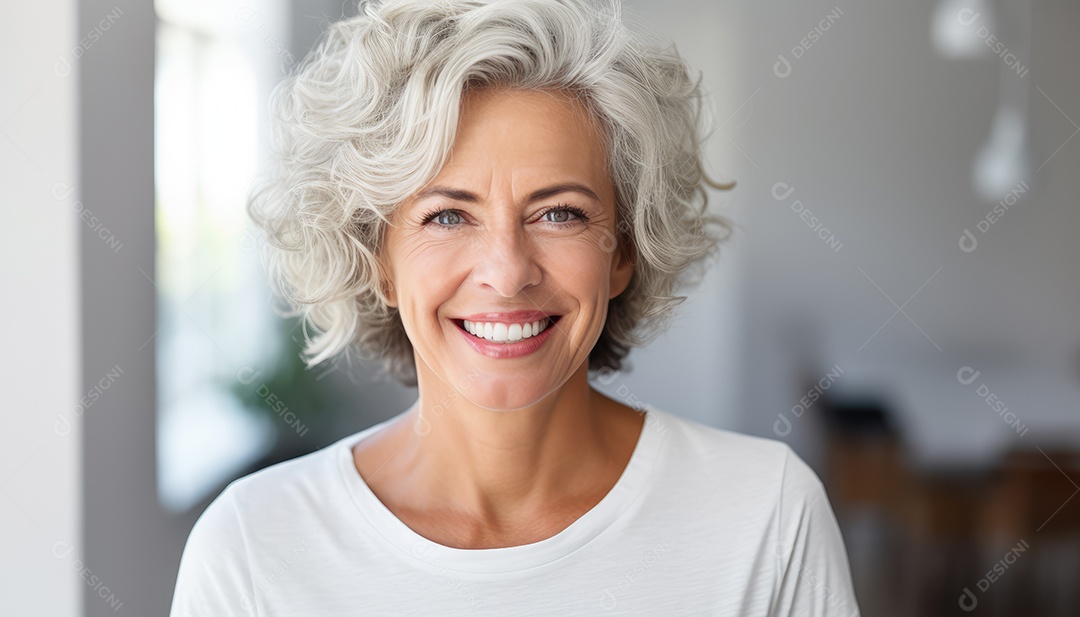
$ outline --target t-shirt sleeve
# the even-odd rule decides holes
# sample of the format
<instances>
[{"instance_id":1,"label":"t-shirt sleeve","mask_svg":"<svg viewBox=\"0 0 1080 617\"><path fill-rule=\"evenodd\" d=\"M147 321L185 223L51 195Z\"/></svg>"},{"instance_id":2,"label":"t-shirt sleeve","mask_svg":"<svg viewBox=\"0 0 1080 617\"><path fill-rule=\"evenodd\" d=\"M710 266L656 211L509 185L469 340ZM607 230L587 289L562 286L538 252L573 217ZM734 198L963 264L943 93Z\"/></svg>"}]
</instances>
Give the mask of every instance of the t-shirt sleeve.
<instances>
[{"instance_id":1,"label":"t-shirt sleeve","mask_svg":"<svg viewBox=\"0 0 1080 617\"><path fill-rule=\"evenodd\" d=\"M785 445L786 459L783 472L776 544L772 548L779 572L778 590L771 617L859 617L860 613L854 593L849 563L840 530L821 481L809 466Z\"/></svg>"},{"instance_id":2,"label":"t-shirt sleeve","mask_svg":"<svg viewBox=\"0 0 1080 617\"><path fill-rule=\"evenodd\" d=\"M202 513L191 530L182 554L169 617L206 617L224 615L257 615L253 602L253 585L243 533L235 501L235 485L230 485Z\"/></svg>"}]
</instances>

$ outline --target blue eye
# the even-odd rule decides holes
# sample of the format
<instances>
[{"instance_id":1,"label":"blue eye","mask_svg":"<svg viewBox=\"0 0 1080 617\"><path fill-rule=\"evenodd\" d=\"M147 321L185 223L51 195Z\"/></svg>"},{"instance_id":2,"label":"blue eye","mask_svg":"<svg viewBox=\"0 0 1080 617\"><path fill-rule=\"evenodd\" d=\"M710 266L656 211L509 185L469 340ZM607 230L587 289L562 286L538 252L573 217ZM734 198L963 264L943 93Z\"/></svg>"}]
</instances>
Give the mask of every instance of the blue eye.
<instances>
[{"instance_id":1,"label":"blue eye","mask_svg":"<svg viewBox=\"0 0 1080 617\"><path fill-rule=\"evenodd\" d=\"M563 204L552 207L544 211L541 216L542 219L550 214L560 215L558 219L554 220L549 219L548 222L554 223L558 226L567 226L575 223L574 219L564 216L570 214L577 217L578 222L586 222L588 218L582 209L572 206ZM421 224L426 225L434 221L437 227L454 227L464 220L458 210L449 209L437 209L429 212L422 217Z\"/></svg>"},{"instance_id":2,"label":"blue eye","mask_svg":"<svg viewBox=\"0 0 1080 617\"><path fill-rule=\"evenodd\" d=\"M423 221L424 225L433 220L438 220L440 226L454 226L454 222L448 223L446 219L449 217L456 217L460 223L461 215L455 210L440 209L430 213L424 217Z\"/></svg>"},{"instance_id":3,"label":"blue eye","mask_svg":"<svg viewBox=\"0 0 1080 617\"><path fill-rule=\"evenodd\" d=\"M438 226L449 227L454 226L454 223L444 224L445 219L447 215L451 215L461 220L461 215L455 210L437 208L425 214L421 220L421 225L426 225L432 221L438 219L440 222Z\"/></svg>"},{"instance_id":4,"label":"blue eye","mask_svg":"<svg viewBox=\"0 0 1080 617\"><path fill-rule=\"evenodd\" d=\"M583 211L575 207L567 205L561 205L549 209L544 212L542 216L545 217L551 214L571 214L577 217L582 222L586 222L588 218ZM565 218L562 220L554 220L550 222L558 223L572 223L574 220Z\"/></svg>"}]
</instances>

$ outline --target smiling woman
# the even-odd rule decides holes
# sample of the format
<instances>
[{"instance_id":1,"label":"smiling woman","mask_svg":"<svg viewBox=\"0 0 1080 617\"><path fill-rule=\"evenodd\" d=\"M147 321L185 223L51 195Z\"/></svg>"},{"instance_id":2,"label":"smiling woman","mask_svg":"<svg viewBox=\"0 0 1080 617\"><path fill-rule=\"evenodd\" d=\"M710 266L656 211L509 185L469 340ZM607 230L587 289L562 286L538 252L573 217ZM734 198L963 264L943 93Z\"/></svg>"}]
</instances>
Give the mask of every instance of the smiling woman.
<instances>
[{"instance_id":1,"label":"smiling woman","mask_svg":"<svg viewBox=\"0 0 1080 617\"><path fill-rule=\"evenodd\" d=\"M485 409L518 410L544 400L577 374L581 396L587 393L587 359L603 329L609 300L626 290L634 270L630 250L615 241L618 219L615 192L601 135L585 108L566 92L486 88L471 90L465 98L455 140L446 163L427 188L397 209L380 256L388 278L387 304L397 309L416 354L419 383L456 382L474 363L485 371L483 382L471 388L467 399Z\"/></svg>"},{"instance_id":2,"label":"smiling woman","mask_svg":"<svg viewBox=\"0 0 1080 617\"><path fill-rule=\"evenodd\" d=\"M263 470L232 483L200 517L185 547L171 614L335 615L340 614L571 614L858 615L841 538L819 480L784 444L707 427L654 408L634 409L597 392L588 384L589 370L619 369L626 353L660 333L683 297L673 293L732 229L727 219L708 214L705 187L731 188L708 180L702 170L701 92L677 53L640 42L621 24L618 4L595 6L582 0L390 1L364 3L361 16L333 24L320 44L276 91L278 168L251 197L251 215L267 232L271 270L285 298L320 331L305 350L312 365L353 347L419 393L415 404L393 418L305 456Z\"/></svg>"}]
</instances>

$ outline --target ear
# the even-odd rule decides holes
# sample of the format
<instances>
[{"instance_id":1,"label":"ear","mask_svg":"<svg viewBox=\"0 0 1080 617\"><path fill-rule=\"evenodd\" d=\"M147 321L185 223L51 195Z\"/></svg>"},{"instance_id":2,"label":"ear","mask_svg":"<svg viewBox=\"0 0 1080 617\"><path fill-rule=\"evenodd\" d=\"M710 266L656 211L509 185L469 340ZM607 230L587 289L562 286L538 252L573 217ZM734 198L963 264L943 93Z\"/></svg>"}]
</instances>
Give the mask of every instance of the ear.
<instances>
[{"instance_id":1,"label":"ear","mask_svg":"<svg viewBox=\"0 0 1080 617\"><path fill-rule=\"evenodd\" d=\"M612 299L623 293L628 286L633 274L634 268L637 258L636 247L628 240L625 242L620 241L612 266L610 278L610 294L609 299Z\"/></svg>"},{"instance_id":2,"label":"ear","mask_svg":"<svg viewBox=\"0 0 1080 617\"><path fill-rule=\"evenodd\" d=\"M388 284L383 286L384 287L388 301L388 306L393 308L397 308L398 302L395 289L392 284Z\"/></svg>"},{"instance_id":3,"label":"ear","mask_svg":"<svg viewBox=\"0 0 1080 617\"><path fill-rule=\"evenodd\" d=\"M395 309L398 305L398 300L395 289L391 281L391 277L386 274L387 270L381 259L377 261L378 265L379 279L378 283L381 289L388 300L387 305Z\"/></svg>"}]
</instances>

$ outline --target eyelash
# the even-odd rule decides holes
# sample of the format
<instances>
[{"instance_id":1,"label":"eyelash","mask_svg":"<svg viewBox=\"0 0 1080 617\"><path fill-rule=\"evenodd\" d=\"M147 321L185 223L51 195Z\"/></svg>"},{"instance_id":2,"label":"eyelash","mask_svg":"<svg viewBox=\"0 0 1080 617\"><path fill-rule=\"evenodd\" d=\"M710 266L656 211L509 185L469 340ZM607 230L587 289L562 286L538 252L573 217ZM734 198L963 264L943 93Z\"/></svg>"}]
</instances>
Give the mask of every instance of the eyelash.
<instances>
[{"instance_id":1,"label":"eyelash","mask_svg":"<svg viewBox=\"0 0 1080 617\"><path fill-rule=\"evenodd\" d=\"M579 218L581 222L587 222L588 218L584 211L574 206L567 204L561 204L544 210L540 216L541 219L551 212L564 211L570 212ZM440 215L445 212L458 212L454 209L437 208L430 211L422 217L421 224L425 225L434 220ZM573 221L569 221L564 223L552 223L558 226L565 226L570 225ZM437 225L440 227L455 227L452 225Z\"/></svg>"}]
</instances>

